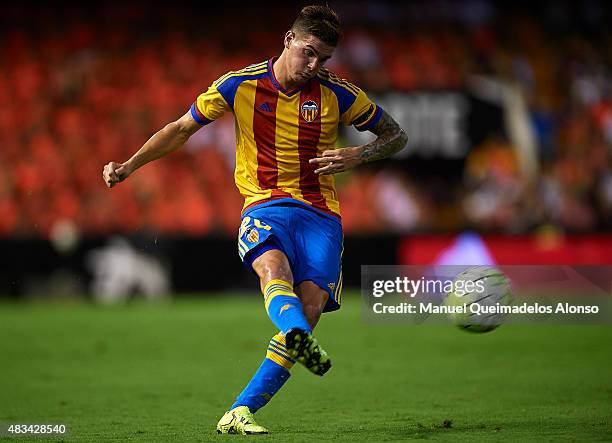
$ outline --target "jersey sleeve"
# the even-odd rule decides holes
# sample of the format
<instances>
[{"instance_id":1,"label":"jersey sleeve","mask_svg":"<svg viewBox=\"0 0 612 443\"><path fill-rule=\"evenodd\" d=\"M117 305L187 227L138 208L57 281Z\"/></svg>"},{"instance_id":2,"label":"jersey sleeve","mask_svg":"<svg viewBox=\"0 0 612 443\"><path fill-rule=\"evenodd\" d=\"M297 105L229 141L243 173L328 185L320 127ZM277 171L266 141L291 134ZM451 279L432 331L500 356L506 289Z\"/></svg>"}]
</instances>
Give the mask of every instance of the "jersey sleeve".
<instances>
[{"instance_id":1,"label":"jersey sleeve","mask_svg":"<svg viewBox=\"0 0 612 443\"><path fill-rule=\"evenodd\" d=\"M355 85L346 80L342 79L335 74L324 69L318 76L322 84L333 91L338 101L338 106L340 117L340 121L347 125L352 125L360 131L365 131L371 129L379 121L382 114L382 109L369 99L367 95L359 88Z\"/></svg>"},{"instance_id":2,"label":"jersey sleeve","mask_svg":"<svg viewBox=\"0 0 612 443\"><path fill-rule=\"evenodd\" d=\"M352 102L341 116L341 121L348 125L353 125L358 131L365 131L371 129L379 120L382 114L382 109L369 99L367 95L360 89L352 85L354 89L352 91L356 93Z\"/></svg>"},{"instance_id":3,"label":"jersey sleeve","mask_svg":"<svg viewBox=\"0 0 612 443\"><path fill-rule=\"evenodd\" d=\"M216 82L209 87L207 91L199 95L191 107L191 114L195 121L201 125L205 125L219 118L227 111L231 111L231 109L223 95L219 90Z\"/></svg>"}]
</instances>

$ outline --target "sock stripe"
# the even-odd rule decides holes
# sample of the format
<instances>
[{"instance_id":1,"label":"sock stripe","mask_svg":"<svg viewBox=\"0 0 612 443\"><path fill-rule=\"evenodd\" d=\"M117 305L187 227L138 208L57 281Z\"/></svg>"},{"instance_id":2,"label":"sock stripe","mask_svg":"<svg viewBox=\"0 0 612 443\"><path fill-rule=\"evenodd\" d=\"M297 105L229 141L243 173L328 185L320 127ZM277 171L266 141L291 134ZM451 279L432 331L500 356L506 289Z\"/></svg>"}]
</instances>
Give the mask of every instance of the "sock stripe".
<instances>
[{"instance_id":1,"label":"sock stripe","mask_svg":"<svg viewBox=\"0 0 612 443\"><path fill-rule=\"evenodd\" d=\"M268 291L273 288L283 289L292 290L293 288L288 284L283 284L273 283L269 282L265 287L266 291Z\"/></svg>"},{"instance_id":2,"label":"sock stripe","mask_svg":"<svg viewBox=\"0 0 612 443\"><path fill-rule=\"evenodd\" d=\"M286 297L291 297L295 298L299 300L299 299L296 294L291 294L279 292L279 293L272 294L266 298L264 298L265 302L265 308L267 312L269 307L269 306L273 300L275 298L279 296Z\"/></svg>"},{"instance_id":3,"label":"sock stripe","mask_svg":"<svg viewBox=\"0 0 612 443\"><path fill-rule=\"evenodd\" d=\"M268 309L268 307L273 298L279 295L283 295L289 297L297 297L293 292L293 286L289 283L285 281L279 279L275 279L269 281L264 288L264 301L266 308L266 312Z\"/></svg>"},{"instance_id":4,"label":"sock stripe","mask_svg":"<svg viewBox=\"0 0 612 443\"><path fill-rule=\"evenodd\" d=\"M275 280L271 280L266 284L265 288L265 292L268 292L270 288L275 288L287 290L291 292L293 291L293 285L289 283L282 280L276 279Z\"/></svg>"},{"instance_id":5,"label":"sock stripe","mask_svg":"<svg viewBox=\"0 0 612 443\"><path fill-rule=\"evenodd\" d=\"M272 284L279 284L289 286L290 286L291 288L292 284L284 280L280 279L272 279L268 281L267 285Z\"/></svg>"},{"instance_id":6,"label":"sock stripe","mask_svg":"<svg viewBox=\"0 0 612 443\"><path fill-rule=\"evenodd\" d=\"M264 296L264 298L269 298L270 296L281 295L292 296L296 296L292 291L284 289L273 289L275 290L268 291Z\"/></svg>"},{"instance_id":7,"label":"sock stripe","mask_svg":"<svg viewBox=\"0 0 612 443\"><path fill-rule=\"evenodd\" d=\"M277 333L271 340L265 357L271 360L283 367L287 369L291 369L295 362L288 354L285 343L285 336L281 333Z\"/></svg>"},{"instance_id":8,"label":"sock stripe","mask_svg":"<svg viewBox=\"0 0 612 443\"><path fill-rule=\"evenodd\" d=\"M278 341L273 338L273 339L270 340L271 343L277 345L279 347L286 349L286 344L284 340L282 342Z\"/></svg>"},{"instance_id":9,"label":"sock stripe","mask_svg":"<svg viewBox=\"0 0 612 443\"><path fill-rule=\"evenodd\" d=\"M266 357L268 359L272 361L282 367L288 370L292 368L294 363L291 362L286 359L275 354L271 352L267 352Z\"/></svg>"},{"instance_id":10,"label":"sock stripe","mask_svg":"<svg viewBox=\"0 0 612 443\"><path fill-rule=\"evenodd\" d=\"M297 295L287 291L275 291L264 296L264 300L268 302L272 299L277 296L294 297L298 298L297 297Z\"/></svg>"},{"instance_id":11,"label":"sock stripe","mask_svg":"<svg viewBox=\"0 0 612 443\"><path fill-rule=\"evenodd\" d=\"M284 344L286 343L286 339L284 334L280 332L273 336L271 340L274 340L282 344Z\"/></svg>"},{"instance_id":12,"label":"sock stripe","mask_svg":"<svg viewBox=\"0 0 612 443\"><path fill-rule=\"evenodd\" d=\"M271 285L266 287L266 293L268 293L275 290L284 290L290 292L292 292L291 288L287 287L289 286L277 285Z\"/></svg>"},{"instance_id":13,"label":"sock stripe","mask_svg":"<svg viewBox=\"0 0 612 443\"><path fill-rule=\"evenodd\" d=\"M291 363L294 363L294 359L293 361L290 357L282 355L281 353L269 347L267 353L268 355L270 352L272 353L280 357L281 357Z\"/></svg>"},{"instance_id":14,"label":"sock stripe","mask_svg":"<svg viewBox=\"0 0 612 443\"><path fill-rule=\"evenodd\" d=\"M269 290L264 294L264 298L268 298L273 295L280 295L278 294L290 296L295 294L294 293L293 291L286 288L276 288Z\"/></svg>"},{"instance_id":15,"label":"sock stripe","mask_svg":"<svg viewBox=\"0 0 612 443\"><path fill-rule=\"evenodd\" d=\"M270 279L267 284L276 284L288 286L292 286L293 285L289 282L281 279Z\"/></svg>"},{"instance_id":16,"label":"sock stripe","mask_svg":"<svg viewBox=\"0 0 612 443\"><path fill-rule=\"evenodd\" d=\"M269 305L273 298L280 295L287 296L292 296L297 297L293 291L293 286L289 283L285 281L278 279L273 279L266 284L264 288L264 299L266 310L267 310Z\"/></svg>"},{"instance_id":17,"label":"sock stripe","mask_svg":"<svg viewBox=\"0 0 612 443\"><path fill-rule=\"evenodd\" d=\"M289 363L294 363L294 360L289 356L277 351L277 350L270 348L268 348L266 352L266 356L270 355L271 353L273 354L279 358L281 358L285 360Z\"/></svg>"},{"instance_id":18,"label":"sock stripe","mask_svg":"<svg viewBox=\"0 0 612 443\"><path fill-rule=\"evenodd\" d=\"M281 348L271 344L268 346L268 350L271 350L276 352L280 354L286 358L289 359L291 358L286 349Z\"/></svg>"},{"instance_id":19,"label":"sock stripe","mask_svg":"<svg viewBox=\"0 0 612 443\"><path fill-rule=\"evenodd\" d=\"M272 344L282 349L286 349L286 345L273 339L271 339L270 342L270 344Z\"/></svg>"}]
</instances>

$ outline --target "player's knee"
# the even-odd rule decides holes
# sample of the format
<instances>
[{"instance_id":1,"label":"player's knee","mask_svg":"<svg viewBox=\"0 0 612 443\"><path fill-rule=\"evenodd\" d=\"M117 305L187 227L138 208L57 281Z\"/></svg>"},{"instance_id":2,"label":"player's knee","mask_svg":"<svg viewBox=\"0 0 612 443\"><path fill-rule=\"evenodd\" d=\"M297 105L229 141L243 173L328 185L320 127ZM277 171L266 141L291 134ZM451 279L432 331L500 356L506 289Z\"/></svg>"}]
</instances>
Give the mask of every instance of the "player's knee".
<instances>
[{"instance_id":1,"label":"player's knee","mask_svg":"<svg viewBox=\"0 0 612 443\"><path fill-rule=\"evenodd\" d=\"M262 286L265 286L270 280L279 279L293 284L293 276L289 265L288 260L283 252L279 250L269 250L264 253L253 261L252 267L260 279Z\"/></svg>"}]
</instances>

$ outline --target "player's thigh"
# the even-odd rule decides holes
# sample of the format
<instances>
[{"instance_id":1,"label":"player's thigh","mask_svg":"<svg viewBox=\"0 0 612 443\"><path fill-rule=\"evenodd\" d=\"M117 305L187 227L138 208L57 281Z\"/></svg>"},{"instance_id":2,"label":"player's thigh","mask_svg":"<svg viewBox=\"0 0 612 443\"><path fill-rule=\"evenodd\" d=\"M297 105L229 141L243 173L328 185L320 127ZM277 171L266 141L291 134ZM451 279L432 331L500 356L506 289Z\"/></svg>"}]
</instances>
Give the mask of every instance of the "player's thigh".
<instances>
[{"instance_id":1,"label":"player's thigh","mask_svg":"<svg viewBox=\"0 0 612 443\"><path fill-rule=\"evenodd\" d=\"M288 282L293 282L291 271L294 255L294 250L290 235L291 228L281 208L275 207L266 207L256 209L243 216L238 236L238 248L239 254L246 268L257 274L260 278L267 275L271 278L289 278ZM257 260L257 269L253 266Z\"/></svg>"},{"instance_id":2,"label":"player's thigh","mask_svg":"<svg viewBox=\"0 0 612 443\"><path fill-rule=\"evenodd\" d=\"M297 286L308 280L327 293L328 298L323 312L339 309L340 305L340 294L342 283L341 260L343 248L343 238L341 224L336 220L309 211L300 221L300 228L296 230L296 242L299 246L297 260L298 265L294 269L294 281Z\"/></svg>"}]
</instances>

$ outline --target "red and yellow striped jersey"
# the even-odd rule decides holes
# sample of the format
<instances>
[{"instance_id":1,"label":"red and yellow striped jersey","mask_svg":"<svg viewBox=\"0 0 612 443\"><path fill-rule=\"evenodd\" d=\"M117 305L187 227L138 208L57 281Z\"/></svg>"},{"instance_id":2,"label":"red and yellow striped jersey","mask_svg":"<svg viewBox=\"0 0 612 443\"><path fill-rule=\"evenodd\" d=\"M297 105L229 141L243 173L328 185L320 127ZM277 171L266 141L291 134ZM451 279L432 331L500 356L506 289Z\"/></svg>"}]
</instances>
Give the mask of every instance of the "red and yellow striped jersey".
<instances>
[{"instance_id":1,"label":"red and yellow striped jersey","mask_svg":"<svg viewBox=\"0 0 612 443\"><path fill-rule=\"evenodd\" d=\"M198 96L191 108L191 114L198 123L205 125L218 118L228 111L234 113L236 136L236 159L235 182L245 201L243 210L248 207L274 199L292 198L331 215L340 216L339 204L332 175L317 176L313 171L318 167L308 161L326 150L336 148L339 122L354 126L359 130L367 130L377 123L382 112L359 88L323 68L317 76L295 90L287 91L276 80L272 67L274 59L267 61L225 74L212 84L205 93Z\"/></svg>"}]
</instances>

